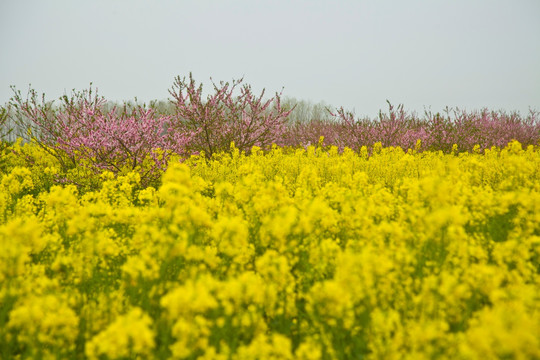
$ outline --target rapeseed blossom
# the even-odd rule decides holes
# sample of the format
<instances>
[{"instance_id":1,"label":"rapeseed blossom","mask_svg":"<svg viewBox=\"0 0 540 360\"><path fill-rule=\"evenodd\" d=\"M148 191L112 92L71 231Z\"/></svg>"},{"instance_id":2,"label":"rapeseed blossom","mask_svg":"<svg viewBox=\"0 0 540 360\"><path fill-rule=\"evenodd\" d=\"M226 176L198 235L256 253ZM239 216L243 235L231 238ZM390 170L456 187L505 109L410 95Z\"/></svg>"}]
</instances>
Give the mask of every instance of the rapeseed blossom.
<instances>
[{"instance_id":1,"label":"rapeseed blossom","mask_svg":"<svg viewBox=\"0 0 540 360\"><path fill-rule=\"evenodd\" d=\"M290 359L431 359L540 358L540 153L537 145L525 147L514 141L506 147L468 153L407 150L375 144L370 151L318 146L296 149L275 146L267 152L255 147L248 156L233 147L230 151L172 162L158 183L146 187L138 171L96 172L73 169L72 183L59 185L55 179L62 165L45 150L33 144L13 144L13 150L35 159L31 167L10 154L0 174L0 355L1 359L63 358Z\"/></svg>"},{"instance_id":2,"label":"rapeseed blossom","mask_svg":"<svg viewBox=\"0 0 540 360\"><path fill-rule=\"evenodd\" d=\"M86 345L85 352L89 359L99 359L102 355L110 359L124 358L130 356L150 355L155 345L154 332L151 327L153 320L139 308L135 307L126 314L119 317L105 329L93 337Z\"/></svg>"}]
</instances>

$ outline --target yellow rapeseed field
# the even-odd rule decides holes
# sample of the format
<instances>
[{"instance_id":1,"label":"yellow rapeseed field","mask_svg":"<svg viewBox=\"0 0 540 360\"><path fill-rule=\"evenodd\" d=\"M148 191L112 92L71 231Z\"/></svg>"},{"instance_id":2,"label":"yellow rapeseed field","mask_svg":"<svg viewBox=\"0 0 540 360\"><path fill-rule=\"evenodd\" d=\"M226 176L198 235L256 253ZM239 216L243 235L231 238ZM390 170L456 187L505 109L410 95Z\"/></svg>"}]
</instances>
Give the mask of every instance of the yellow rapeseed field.
<instances>
[{"instance_id":1,"label":"yellow rapeseed field","mask_svg":"<svg viewBox=\"0 0 540 360\"><path fill-rule=\"evenodd\" d=\"M362 148L359 152L314 146L303 149L274 148L265 152L256 148L247 156L233 148L210 159L199 155L170 165L158 187L142 187L138 172L87 176L95 186L89 189L69 181L62 185L55 184L61 164L44 149L32 144L15 144L7 151L0 170L0 359L118 359L122 358L229 359L540 359L540 153L537 145L525 148L515 141L502 150L494 148L484 153L405 152L398 148Z\"/></svg>"}]
</instances>

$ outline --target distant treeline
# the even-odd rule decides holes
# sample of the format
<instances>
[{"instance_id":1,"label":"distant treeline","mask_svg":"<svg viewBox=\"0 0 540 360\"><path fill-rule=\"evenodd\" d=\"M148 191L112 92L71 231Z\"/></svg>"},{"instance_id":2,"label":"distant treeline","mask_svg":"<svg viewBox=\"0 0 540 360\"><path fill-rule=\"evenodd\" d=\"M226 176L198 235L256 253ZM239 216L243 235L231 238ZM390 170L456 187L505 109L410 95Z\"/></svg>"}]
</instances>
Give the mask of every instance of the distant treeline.
<instances>
[{"instance_id":1,"label":"distant treeline","mask_svg":"<svg viewBox=\"0 0 540 360\"><path fill-rule=\"evenodd\" d=\"M288 116L289 123L308 123L314 120L319 121L334 121L335 119L328 110L332 110L331 106L322 101L316 103L309 101L285 96L281 101L281 106L285 109L294 109ZM130 110L134 109L140 106L146 106L155 110L157 114L164 115L175 115L175 104L169 100L154 100L146 104L139 104L135 101L121 102L123 103L113 102L109 102L105 105L107 109L112 110L113 108L122 109L125 105Z\"/></svg>"}]
</instances>

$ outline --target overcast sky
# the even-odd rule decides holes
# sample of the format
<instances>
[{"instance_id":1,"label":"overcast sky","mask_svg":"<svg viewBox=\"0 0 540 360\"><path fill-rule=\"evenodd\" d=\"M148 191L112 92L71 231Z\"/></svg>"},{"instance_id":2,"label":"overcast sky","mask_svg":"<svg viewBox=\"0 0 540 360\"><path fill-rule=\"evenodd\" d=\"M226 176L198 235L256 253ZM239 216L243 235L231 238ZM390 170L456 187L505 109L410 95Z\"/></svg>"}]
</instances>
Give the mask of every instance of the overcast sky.
<instances>
[{"instance_id":1,"label":"overcast sky","mask_svg":"<svg viewBox=\"0 0 540 360\"><path fill-rule=\"evenodd\" d=\"M138 100L166 99L175 76L193 74L195 79L209 86L211 79L228 81L242 77L258 91L264 88L271 93L284 89L283 95L355 110L358 115L376 116L379 109L387 110L386 99L395 104L403 103L406 109L423 113L424 107L437 111L449 106L471 110L486 107L494 110L519 111L525 115L530 107L540 111L540 0L534 0L376 0L326 0L213 0L0 0L0 104L4 104L12 95L10 84L25 92L30 85L49 99L54 99L74 89L87 89L91 81L108 100Z\"/></svg>"}]
</instances>

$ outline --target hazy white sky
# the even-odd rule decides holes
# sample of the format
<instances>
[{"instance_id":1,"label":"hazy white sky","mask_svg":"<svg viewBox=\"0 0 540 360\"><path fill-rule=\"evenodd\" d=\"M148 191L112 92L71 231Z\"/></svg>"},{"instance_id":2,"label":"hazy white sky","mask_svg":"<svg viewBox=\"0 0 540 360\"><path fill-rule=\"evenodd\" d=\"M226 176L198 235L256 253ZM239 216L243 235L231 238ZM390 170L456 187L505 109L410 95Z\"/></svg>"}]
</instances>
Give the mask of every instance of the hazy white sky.
<instances>
[{"instance_id":1,"label":"hazy white sky","mask_svg":"<svg viewBox=\"0 0 540 360\"><path fill-rule=\"evenodd\" d=\"M25 92L29 83L39 92L45 92L48 99L54 99L74 89L83 90L92 82L102 95L111 100L138 100L166 99L175 76L193 74L196 80L211 86L210 79L228 81L242 77L258 91L265 87L270 93L284 89L284 95L354 110L359 115L376 116L379 109L387 110L386 99L422 114L425 107L438 111L449 105L471 110L484 107L527 113L530 106L540 111L540 0L534 0L353 0L212 0L0 0L0 104L6 103L11 96L10 84Z\"/></svg>"}]
</instances>

